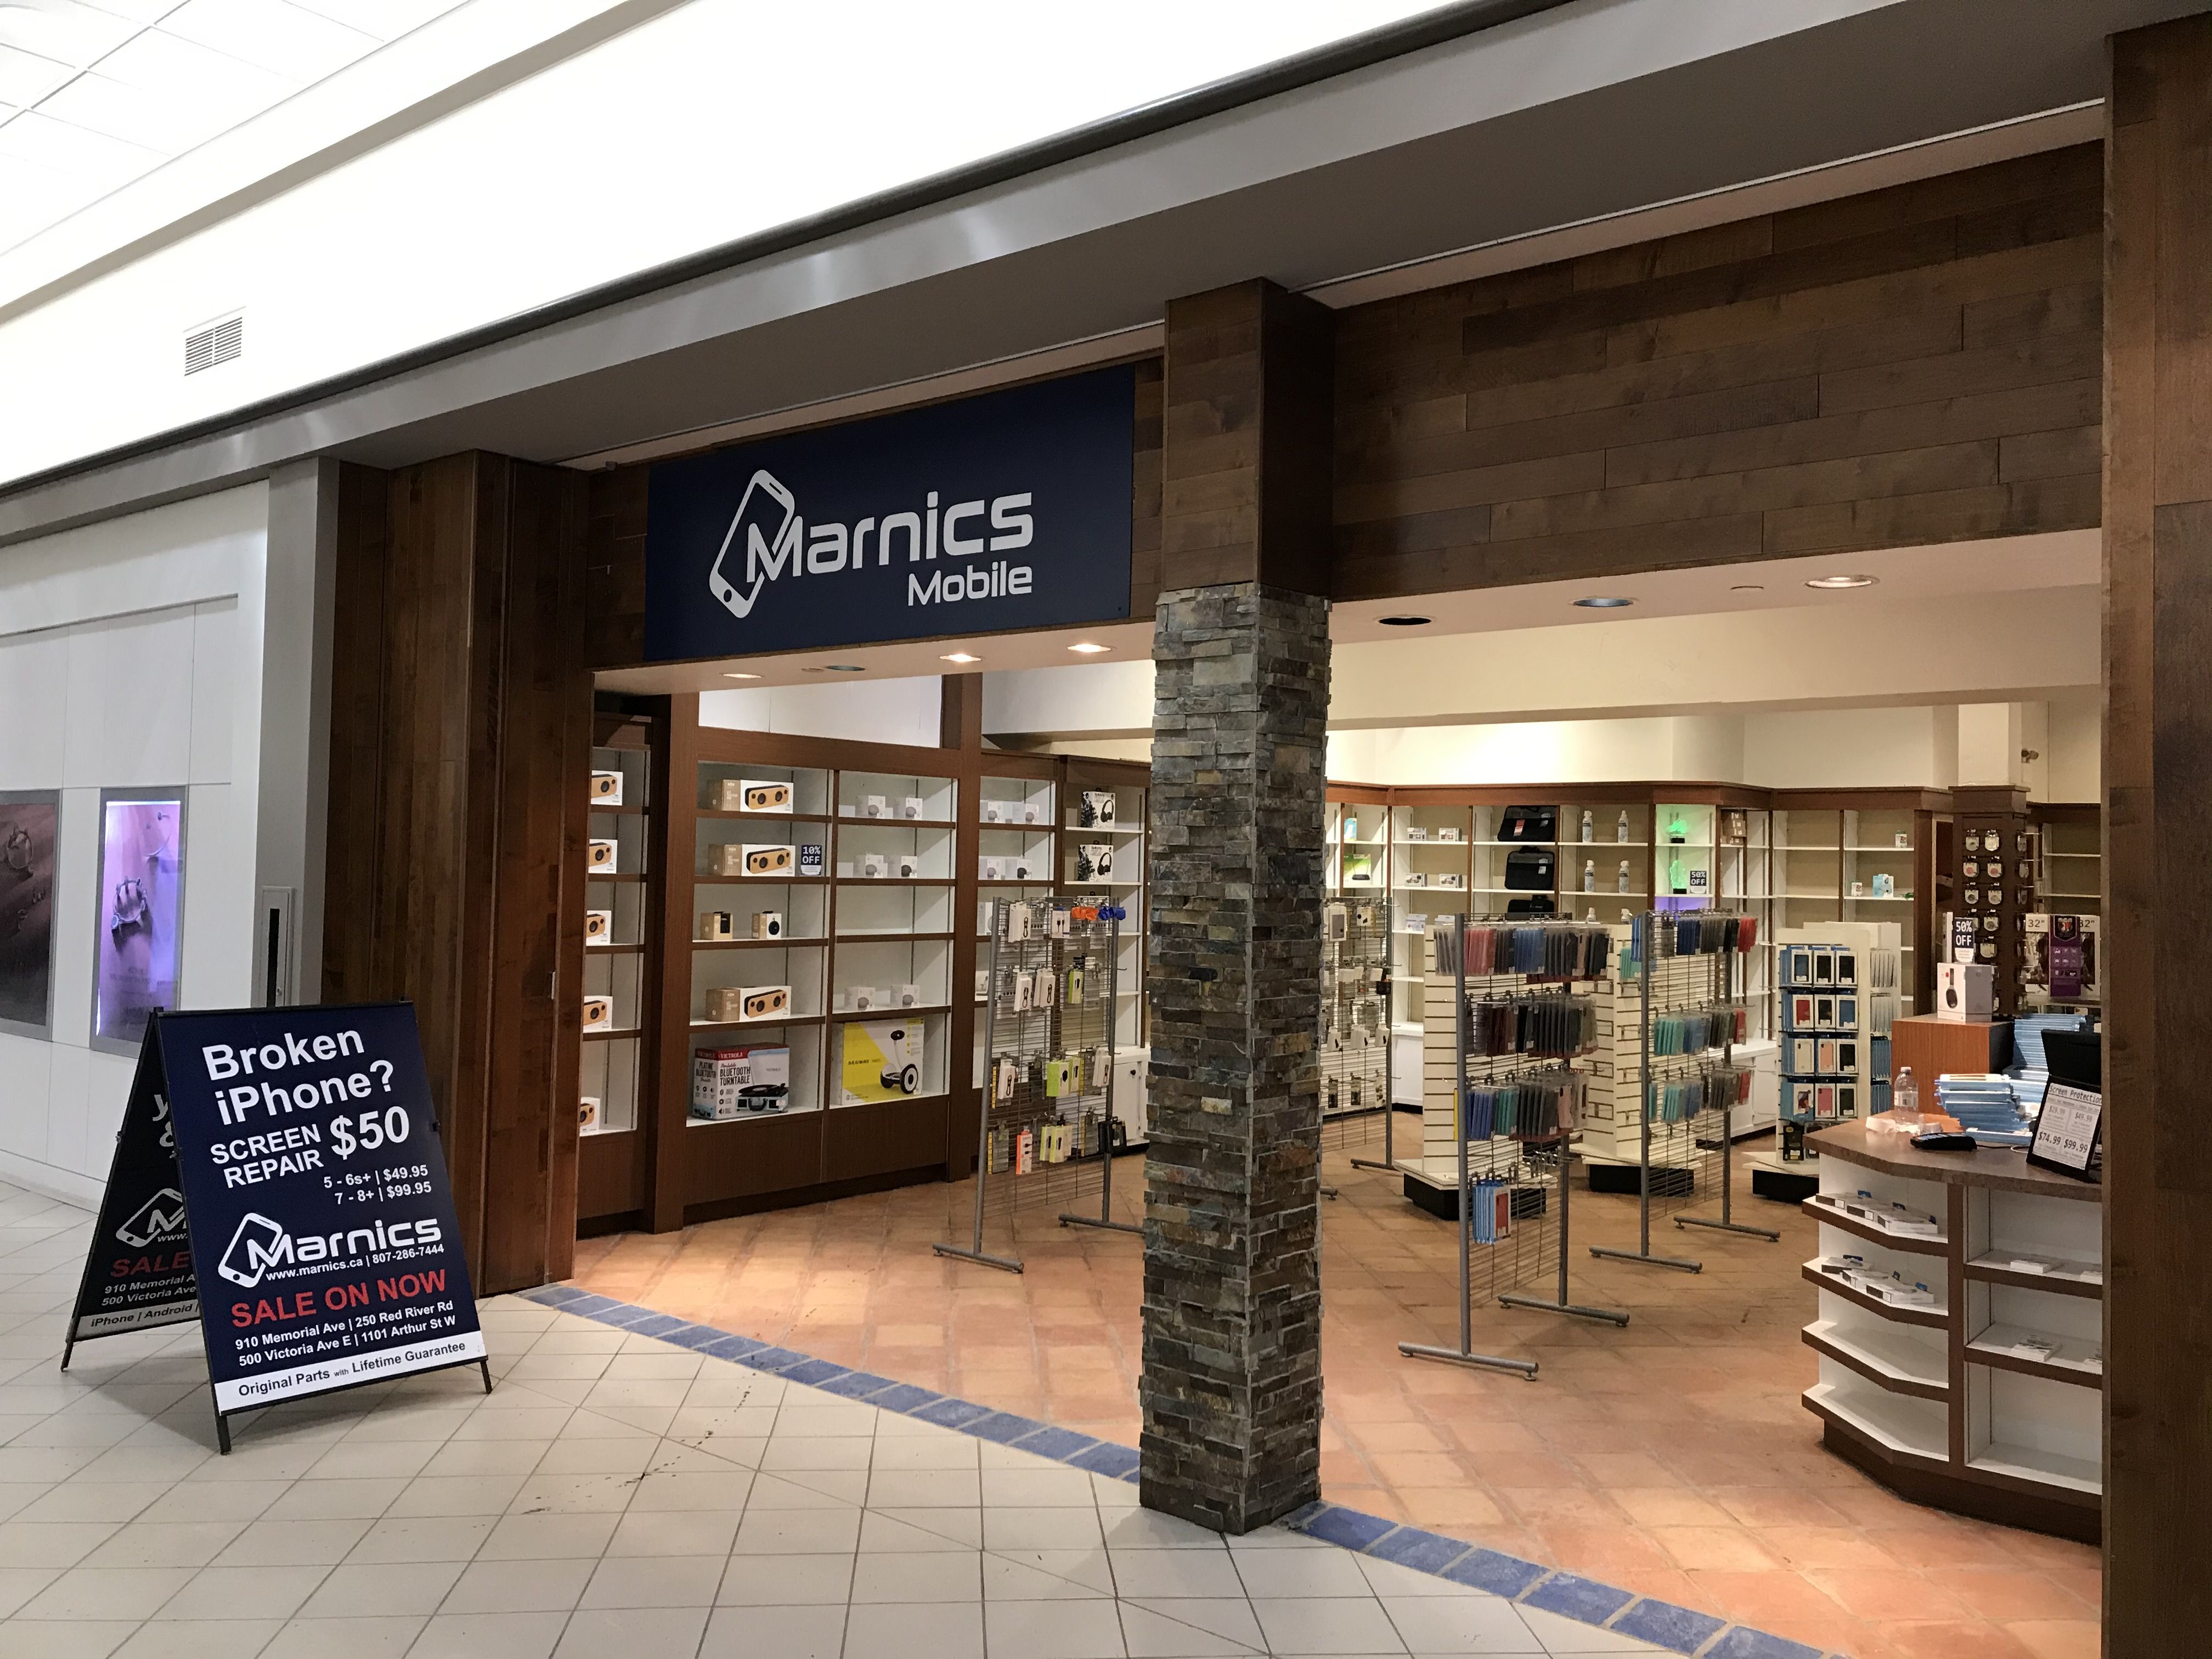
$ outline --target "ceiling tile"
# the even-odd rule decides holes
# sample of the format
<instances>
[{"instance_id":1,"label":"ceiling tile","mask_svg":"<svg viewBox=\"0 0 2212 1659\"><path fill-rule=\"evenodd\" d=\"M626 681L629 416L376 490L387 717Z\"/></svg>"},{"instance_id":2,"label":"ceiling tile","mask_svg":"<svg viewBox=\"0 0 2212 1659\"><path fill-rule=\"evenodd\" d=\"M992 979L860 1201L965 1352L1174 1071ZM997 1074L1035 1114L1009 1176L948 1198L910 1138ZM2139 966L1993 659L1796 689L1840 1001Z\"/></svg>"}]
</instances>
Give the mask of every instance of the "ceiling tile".
<instances>
[{"instance_id":1,"label":"ceiling tile","mask_svg":"<svg viewBox=\"0 0 2212 1659\"><path fill-rule=\"evenodd\" d=\"M109 12L100 11L73 0L0 0L0 44L80 68L97 59L137 31L136 25Z\"/></svg>"},{"instance_id":2,"label":"ceiling tile","mask_svg":"<svg viewBox=\"0 0 2212 1659\"><path fill-rule=\"evenodd\" d=\"M305 84L303 80L283 76L158 29L143 32L100 63L97 72L109 79L155 92L188 96L204 91L227 103L246 98L264 108Z\"/></svg>"},{"instance_id":3,"label":"ceiling tile","mask_svg":"<svg viewBox=\"0 0 2212 1659\"><path fill-rule=\"evenodd\" d=\"M143 25L155 23L164 15L175 9L179 0L81 0L83 3L94 9L109 13Z\"/></svg>"},{"instance_id":4,"label":"ceiling tile","mask_svg":"<svg viewBox=\"0 0 2212 1659\"><path fill-rule=\"evenodd\" d=\"M76 72L70 66L5 46L0 46L0 100L21 106L33 105Z\"/></svg>"},{"instance_id":5,"label":"ceiling tile","mask_svg":"<svg viewBox=\"0 0 2212 1659\"><path fill-rule=\"evenodd\" d=\"M457 9L463 0L289 0L292 4L386 41L398 38L435 17Z\"/></svg>"},{"instance_id":6,"label":"ceiling tile","mask_svg":"<svg viewBox=\"0 0 2212 1659\"><path fill-rule=\"evenodd\" d=\"M0 126L0 159L34 162L103 191L143 173L163 158L155 151L51 118L38 110L30 110Z\"/></svg>"},{"instance_id":7,"label":"ceiling tile","mask_svg":"<svg viewBox=\"0 0 2212 1659\"><path fill-rule=\"evenodd\" d=\"M81 76L40 106L40 112L54 118L173 156L248 118L287 94L281 82L264 93L184 84L157 90L112 80L94 70Z\"/></svg>"},{"instance_id":8,"label":"ceiling tile","mask_svg":"<svg viewBox=\"0 0 2212 1659\"><path fill-rule=\"evenodd\" d=\"M190 0L161 21L161 30L299 81L313 80L330 74L371 52L379 42L374 37L280 0Z\"/></svg>"}]
</instances>

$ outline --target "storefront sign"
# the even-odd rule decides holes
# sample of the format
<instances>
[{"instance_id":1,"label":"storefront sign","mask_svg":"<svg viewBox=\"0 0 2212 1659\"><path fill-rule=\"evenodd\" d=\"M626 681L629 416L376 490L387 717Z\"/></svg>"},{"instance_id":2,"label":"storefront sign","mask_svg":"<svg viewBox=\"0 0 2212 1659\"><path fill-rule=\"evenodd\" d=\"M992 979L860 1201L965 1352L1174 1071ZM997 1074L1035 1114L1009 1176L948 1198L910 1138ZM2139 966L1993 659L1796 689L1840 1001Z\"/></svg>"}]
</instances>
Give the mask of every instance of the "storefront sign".
<instances>
[{"instance_id":1,"label":"storefront sign","mask_svg":"<svg viewBox=\"0 0 2212 1659\"><path fill-rule=\"evenodd\" d=\"M1105 621L1128 616L1134 436L1134 369L1123 366L659 464L648 484L645 654L649 660L701 659Z\"/></svg>"},{"instance_id":2,"label":"storefront sign","mask_svg":"<svg viewBox=\"0 0 2212 1659\"><path fill-rule=\"evenodd\" d=\"M485 1350L441 1150L412 1005L403 1003L158 1014L149 1021L69 1342L199 1314L217 1418L262 1405L484 1359Z\"/></svg>"}]
</instances>

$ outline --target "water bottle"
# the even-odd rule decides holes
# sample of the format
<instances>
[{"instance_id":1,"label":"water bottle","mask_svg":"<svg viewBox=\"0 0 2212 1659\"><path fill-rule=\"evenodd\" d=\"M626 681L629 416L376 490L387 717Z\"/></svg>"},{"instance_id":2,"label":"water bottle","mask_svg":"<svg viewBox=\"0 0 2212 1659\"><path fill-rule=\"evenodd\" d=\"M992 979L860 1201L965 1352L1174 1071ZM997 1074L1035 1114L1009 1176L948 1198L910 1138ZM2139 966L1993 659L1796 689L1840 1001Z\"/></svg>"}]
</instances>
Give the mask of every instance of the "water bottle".
<instances>
[{"instance_id":1,"label":"water bottle","mask_svg":"<svg viewBox=\"0 0 2212 1659\"><path fill-rule=\"evenodd\" d=\"M1618 892L1621 894L1630 893L1631 873L1629 862L1625 860L1620 861L1618 878Z\"/></svg>"},{"instance_id":2,"label":"water bottle","mask_svg":"<svg viewBox=\"0 0 2212 1659\"><path fill-rule=\"evenodd\" d=\"M1624 807L1620 811L1617 821L1616 832L1616 840L1618 843L1627 844L1631 840L1628 814Z\"/></svg>"},{"instance_id":3,"label":"water bottle","mask_svg":"<svg viewBox=\"0 0 2212 1659\"><path fill-rule=\"evenodd\" d=\"M1889 1115L1902 1123L1917 1123L1920 1120L1918 1090L1911 1066L1907 1065L1898 1068L1893 1079Z\"/></svg>"},{"instance_id":4,"label":"water bottle","mask_svg":"<svg viewBox=\"0 0 2212 1659\"><path fill-rule=\"evenodd\" d=\"M1591 809L1584 808L1581 818L1581 839L1585 844L1594 842L1594 817Z\"/></svg>"},{"instance_id":5,"label":"water bottle","mask_svg":"<svg viewBox=\"0 0 2212 1659\"><path fill-rule=\"evenodd\" d=\"M1583 890L1587 893L1595 892L1595 860L1586 860L1583 879Z\"/></svg>"}]
</instances>

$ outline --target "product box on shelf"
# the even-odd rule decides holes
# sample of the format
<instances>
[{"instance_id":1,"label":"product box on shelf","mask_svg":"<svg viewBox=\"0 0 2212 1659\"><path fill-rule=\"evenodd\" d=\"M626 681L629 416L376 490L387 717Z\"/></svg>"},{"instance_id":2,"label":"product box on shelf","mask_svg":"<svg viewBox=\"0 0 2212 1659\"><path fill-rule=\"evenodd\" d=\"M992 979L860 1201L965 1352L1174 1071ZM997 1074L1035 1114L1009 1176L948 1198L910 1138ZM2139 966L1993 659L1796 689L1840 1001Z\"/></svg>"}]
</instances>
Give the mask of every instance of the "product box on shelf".
<instances>
[{"instance_id":1,"label":"product box on shelf","mask_svg":"<svg viewBox=\"0 0 2212 1659\"><path fill-rule=\"evenodd\" d=\"M599 1097L584 1096L580 1098L579 1116L580 1133L589 1133L599 1132L601 1122L601 1100Z\"/></svg>"},{"instance_id":2,"label":"product box on shelf","mask_svg":"<svg viewBox=\"0 0 2212 1659\"><path fill-rule=\"evenodd\" d=\"M921 1092L926 1049L924 1027L919 1019L890 1019L883 1021L854 1021L844 1024L841 1081L843 1103L849 1105L907 1098Z\"/></svg>"},{"instance_id":3,"label":"product box on shelf","mask_svg":"<svg viewBox=\"0 0 2212 1659\"><path fill-rule=\"evenodd\" d=\"M612 806L623 804L623 775L619 771L593 770L591 775L589 797L593 806Z\"/></svg>"},{"instance_id":4,"label":"product box on shelf","mask_svg":"<svg viewBox=\"0 0 2212 1659\"><path fill-rule=\"evenodd\" d=\"M1000 859L986 855L980 858L980 879L986 881L995 881L1007 878L1003 873L1005 861Z\"/></svg>"},{"instance_id":5,"label":"product box on shelf","mask_svg":"<svg viewBox=\"0 0 2212 1659\"><path fill-rule=\"evenodd\" d=\"M695 938L697 942L724 942L732 940L734 934L732 914L726 911L708 911L699 914Z\"/></svg>"},{"instance_id":6,"label":"product box on shelf","mask_svg":"<svg viewBox=\"0 0 2212 1659\"><path fill-rule=\"evenodd\" d=\"M599 874L612 874L617 872L617 842L611 838L605 839L594 838L587 842L587 871Z\"/></svg>"},{"instance_id":7,"label":"product box on shelf","mask_svg":"<svg viewBox=\"0 0 2212 1659\"><path fill-rule=\"evenodd\" d=\"M1114 877L1114 848L1110 843L1082 843L1079 845L1074 879L1079 882L1109 882Z\"/></svg>"},{"instance_id":8,"label":"product box on shelf","mask_svg":"<svg viewBox=\"0 0 2212 1659\"><path fill-rule=\"evenodd\" d=\"M1109 827L1116 824L1117 809L1116 798L1113 791L1086 790L1079 793L1077 823L1083 828Z\"/></svg>"},{"instance_id":9,"label":"product box on shelf","mask_svg":"<svg viewBox=\"0 0 2212 1659\"><path fill-rule=\"evenodd\" d=\"M884 1009L889 1006L889 1000L881 988L871 986L854 986L848 988L846 994L847 1006L852 1012L868 1012Z\"/></svg>"},{"instance_id":10,"label":"product box on shelf","mask_svg":"<svg viewBox=\"0 0 2212 1659\"><path fill-rule=\"evenodd\" d=\"M750 919L750 936L755 939L772 939L783 938L786 934L786 924L784 913L773 911L755 912Z\"/></svg>"},{"instance_id":11,"label":"product box on shelf","mask_svg":"<svg viewBox=\"0 0 2212 1659\"><path fill-rule=\"evenodd\" d=\"M592 908L585 910L584 937L587 945L605 945L611 942L612 910Z\"/></svg>"},{"instance_id":12,"label":"product box on shelf","mask_svg":"<svg viewBox=\"0 0 2212 1659\"><path fill-rule=\"evenodd\" d=\"M894 856L892 873L900 878L915 878L921 875L921 861L919 854L909 853L902 853Z\"/></svg>"},{"instance_id":13,"label":"product box on shelf","mask_svg":"<svg viewBox=\"0 0 2212 1659\"><path fill-rule=\"evenodd\" d=\"M862 804L860 816L871 819L882 819L892 816L886 797L880 795L867 795Z\"/></svg>"},{"instance_id":14,"label":"product box on shelf","mask_svg":"<svg viewBox=\"0 0 2212 1659\"><path fill-rule=\"evenodd\" d=\"M926 817L926 805L923 798L919 796L908 796L903 798L901 809L901 817L910 820L919 820Z\"/></svg>"},{"instance_id":15,"label":"product box on shelf","mask_svg":"<svg viewBox=\"0 0 2212 1659\"><path fill-rule=\"evenodd\" d=\"M734 810L748 812L784 814L793 811L793 788L788 782L774 780L739 780L736 781ZM732 804L727 798L732 793L730 781L725 781L722 787L725 810L732 810Z\"/></svg>"},{"instance_id":16,"label":"product box on shelf","mask_svg":"<svg viewBox=\"0 0 2212 1659\"><path fill-rule=\"evenodd\" d=\"M903 983L896 988L896 1006L901 1008L909 1009L919 1006L922 1000L918 985Z\"/></svg>"},{"instance_id":17,"label":"product box on shelf","mask_svg":"<svg viewBox=\"0 0 2212 1659\"><path fill-rule=\"evenodd\" d=\"M586 995L582 1002L582 1029L586 1031L613 1030L613 1000L610 995Z\"/></svg>"},{"instance_id":18,"label":"product box on shelf","mask_svg":"<svg viewBox=\"0 0 2212 1659\"><path fill-rule=\"evenodd\" d=\"M882 854L864 854L859 862L858 875L865 878L884 878L890 874L891 867L889 859Z\"/></svg>"},{"instance_id":19,"label":"product box on shelf","mask_svg":"<svg viewBox=\"0 0 2212 1659\"><path fill-rule=\"evenodd\" d=\"M690 1115L704 1121L727 1121L754 1114L781 1111L789 1104L790 1049L784 1045L708 1048L696 1052L694 1058Z\"/></svg>"},{"instance_id":20,"label":"product box on shelf","mask_svg":"<svg viewBox=\"0 0 2212 1659\"><path fill-rule=\"evenodd\" d=\"M1991 1018L1994 1011L1995 968L1988 964L1950 962L1936 963L1936 1012L1940 1020L1963 1022Z\"/></svg>"},{"instance_id":21,"label":"product box on shelf","mask_svg":"<svg viewBox=\"0 0 2212 1659\"><path fill-rule=\"evenodd\" d=\"M819 844L800 844L797 850L797 866L799 875L807 878L820 878L824 873L824 848Z\"/></svg>"},{"instance_id":22,"label":"product box on shelf","mask_svg":"<svg viewBox=\"0 0 2212 1659\"><path fill-rule=\"evenodd\" d=\"M722 860L714 873L757 878L791 875L796 857L791 845L721 843L715 848ZM732 847L736 848L735 858L731 857Z\"/></svg>"}]
</instances>

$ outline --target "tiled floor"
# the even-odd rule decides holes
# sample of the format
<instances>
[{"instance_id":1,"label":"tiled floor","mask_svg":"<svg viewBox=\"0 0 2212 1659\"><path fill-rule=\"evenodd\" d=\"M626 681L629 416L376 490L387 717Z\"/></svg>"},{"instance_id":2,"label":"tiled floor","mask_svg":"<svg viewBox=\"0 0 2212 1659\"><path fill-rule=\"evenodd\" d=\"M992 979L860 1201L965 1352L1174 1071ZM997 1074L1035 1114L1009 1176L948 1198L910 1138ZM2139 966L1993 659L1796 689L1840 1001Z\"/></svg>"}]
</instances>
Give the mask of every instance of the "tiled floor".
<instances>
[{"instance_id":1,"label":"tiled floor","mask_svg":"<svg viewBox=\"0 0 2212 1659\"><path fill-rule=\"evenodd\" d=\"M1817 1366L1797 1337L1814 1302L1796 1267L1817 1252L1812 1224L1794 1208L1742 1198L1747 1217L1783 1231L1781 1244L1662 1227L1654 1249L1703 1259L1697 1276L1588 1257L1583 1244L1633 1243L1633 1200L1575 1194L1574 1297L1630 1310L1626 1329L1481 1306L1475 1346L1539 1360L1537 1382L1401 1358L1398 1340L1455 1341L1455 1231L1406 1204L1395 1178L1353 1169L1340 1144L1325 1160L1325 1177L1341 1194L1324 1212L1324 1495L1332 1500L1864 1659L2086 1659L2098 1652L2099 1559L2090 1547L1963 1520L1902 1502L1820 1448L1818 1425L1797 1402ZM1019 1278L933 1256L932 1241L967 1233L972 1187L936 1186L580 1246L577 1282L599 1292L1121 1442L1136 1443L1140 1242L1130 1236L1059 1227L1054 1216L1097 1194L1063 1170L1024 1184L1016 1212L995 1200L988 1237L1027 1261ZM1140 1166L1123 1159L1116 1181L1117 1212L1139 1215Z\"/></svg>"},{"instance_id":2,"label":"tiled floor","mask_svg":"<svg viewBox=\"0 0 2212 1659\"><path fill-rule=\"evenodd\" d=\"M82 1212L0 1186L0 1652L11 1659L1206 1659L1232 1655L1657 1655L1662 1650L1276 1528L1235 1541L1137 1508L1129 1483L530 1302L498 1298L483 1309L499 1387L486 1397L471 1370L406 1380L237 1419L237 1451L216 1456L198 1332L189 1326L108 1338L81 1348L70 1374L56 1366L89 1226Z\"/></svg>"}]
</instances>

